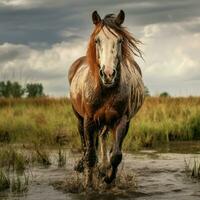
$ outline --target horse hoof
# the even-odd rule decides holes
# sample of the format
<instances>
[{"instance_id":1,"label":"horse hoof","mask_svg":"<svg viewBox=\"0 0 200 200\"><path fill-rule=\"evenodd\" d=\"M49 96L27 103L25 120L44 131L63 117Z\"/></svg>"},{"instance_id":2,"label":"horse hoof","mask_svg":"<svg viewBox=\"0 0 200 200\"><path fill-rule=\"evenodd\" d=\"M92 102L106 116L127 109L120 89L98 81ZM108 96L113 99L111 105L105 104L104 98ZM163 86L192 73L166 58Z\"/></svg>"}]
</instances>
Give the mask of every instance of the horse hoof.
<instances>
[{"instance_id":1,"label":"horse hoof","mask_svg":"<svg viewBox=\"0 0 200 200\"><path fill-rule=\"evenodd\" d=\"M112 183L113 179L107 176L103 179L105 183L110 184Z\"/></svg>"},{"instance_id":2,"label":"horse hoof","mask_svg":"<svg viewBox=\"0 0 200 200\"><path fill-rule=\"evenodd\" d=\"M82 173L84 170L84 165L82 160L81 160L74 166L74 170L80 173Z\"/></svg>"},{"instance_id":3,"label":"horse hoof","mask_svg":"<svg viewBox=\"0 0 200 200\"><path fill-rule=\"evenodd\" d=\"M104 178L103 181L108 184L111 184L116 177L116 170L112 171L114 170L111 171L108 173L107 174Z\"/></svg>"}]
</instances>

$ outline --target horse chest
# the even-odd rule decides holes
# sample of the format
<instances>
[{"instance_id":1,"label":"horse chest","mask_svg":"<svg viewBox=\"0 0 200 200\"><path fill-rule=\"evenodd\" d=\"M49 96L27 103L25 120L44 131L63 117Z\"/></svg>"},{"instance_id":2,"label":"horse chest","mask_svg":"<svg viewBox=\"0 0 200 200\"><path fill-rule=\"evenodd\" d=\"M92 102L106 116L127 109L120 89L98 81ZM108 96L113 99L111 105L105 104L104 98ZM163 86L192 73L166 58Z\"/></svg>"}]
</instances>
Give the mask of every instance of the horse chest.
<instances>
[{"instance_id":1,"label":"horse chest","mask_svg":"<svg viewBox=\"0 0 200 200\"><path fill-rule=\"evenodd\" d=\"M111 125L119 119L123 114L126 109L126 107L124 103L120 101L116 101L112 100L114 101L109 101L106 103L102 105L95 111L94 116L94 121L98 121L96 122L106 125Z\"/></svg>"},{"instance_id":2,"label":"horse chest","mask_svg":"<svg viewBox=\"0 0 200 200\"><path fill-rule=\"evenodd\" d=\"M100 108L95 112L94 117L94 121L96 121L96 122L105 124L109 125L113 123L113 121L118 119L119 117L119 113L114 108L107 106L105 106Z\"/></svg>"}]
</instances>

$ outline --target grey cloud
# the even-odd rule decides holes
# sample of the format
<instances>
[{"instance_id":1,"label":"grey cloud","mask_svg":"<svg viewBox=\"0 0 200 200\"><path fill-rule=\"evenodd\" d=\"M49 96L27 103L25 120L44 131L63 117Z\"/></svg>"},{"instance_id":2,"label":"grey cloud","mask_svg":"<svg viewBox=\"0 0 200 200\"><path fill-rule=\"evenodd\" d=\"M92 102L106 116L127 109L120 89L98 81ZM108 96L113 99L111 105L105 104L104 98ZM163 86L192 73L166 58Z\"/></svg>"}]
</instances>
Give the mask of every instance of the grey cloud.
<instances>
[{"instance_id":1,"label":"grey cloud","mask_svg":"<svg viewBox=\"0 0 200 200\"><path fill-rule=\"evenodd\" d=\"M66 79L62 78L64 79L59 79L46 82L43 83L45 87L45 92L50 95L59 96L67 96L68 94L68 85L66 81Z\"/></svg>"},{"instance_id":2,"label":"grey cloud","mask_svg":"<svg viewBox=\"0 0 200 200\"><path fill-rule=\"evenodd\" d=\"M49 70L43 71L39 69L37 69L27 68L23 66L18 66L17 65L18 69L16 72L16 68L9 68L8 70L4 70L4 72L0 73L1 79L6 80L12 79L17 80L22 80L30 82L35 81L44 81L59 80L61 79L66 75L61 72L55 72L55 70Z\"/></svg>"},{"instance_id":3,"label":"grey cloud","mask_svg":"<svg viewBox=\"0 0 200 200\"><path fill-rule=\"evenodd\" d=\"M11 50L6 52L1 52L0 56L0 60L1 64L5 62L7 62L14 59L19 57L20 56L24 54L20 54L22 53L16 50Z\"/></svg>"},{"instance_id":4,"label":"grey cloud","mask_svg":"<svg viewBox=\"0 0 200 200\"><path fill-rule=\"evenodd\" d=\"M23 68L22 73L24 77L30 77L27 79L29 79L28 81L32 80L37 81L47 81L58 80L63 79L61 78L65 77L65 74L61 71L55 71L55 69L53 70L48 70L44 71L46 70L36 69L31 69Z\"/></svg>"},{"instance_id":5,"label":"grey cloud","mask_svg":"<svg viewBox=\"0 0 200 200\"><path fill-rule=\"evenodd\" d=\"M2 46L0 44L0 58L1 68L3 68L2 64L6 63L7 62L14 61L12 60L18 59L22 60L27 58L29 55L29 49L26 47L22 45L11 45L7 43L3 43L5 44Z\"/></svg>"},{"instance_id":6,"label":"grey cloud","mask_svg":"<svg viewBox=\"0 0 200 200\"><path fill-rule=\"evenodd\" d=\"M137 6L132 5L128 5L126 9L127 13L132 16L128 18L128 22L134 24L134 25L143 26L148 24L163 23L168 23L181 22L187 20L191 20L195 17L200 15L199 14L200 2L197 1L192 3L191 1L183 2L185 1L177 1L179 2L173 1L169 1L171 2L161 3L153 3L149 5L143 4L142 3L137 5Z\"/></svg>"},{"instance_id":7,"label":"grey cloud","mask_svg":"<svg viewBox=\"0 0 200 200\"><path fill-rule=\"evenodd\" d=\"M184 49L182 39L178 45L179 36L175 35L185 36L192 35L195 33L200 33L199 22L197 17L200 17L200 0L170 0L166 1L156 0L118 0L114 1L108 0L55 0L24 0L25 3L15 6L10 3L4 3L9 0L1 0L0 5L0 78L4 77L11 78L15 76L24 78L27 80L39 81L43 82L48 93L59 95L64 94L68 87L66 79L67 68L73 60L79 56L79 53L75 53L69 58L71 52L64 52L65 47L70 49L82 42L87 40L93 26L91 19L91 12L97 9L102 18L105 14L112 13L117 13L121 9L125 10L126 16L125 24L137 37L145 39L145 28L150 25L155 24L160 32L158 35L154 35L155 30L151 27L152 36L147 41L146 46L150 48L146 53L149 58L150 67L150 71L145 72L146 68L144 66L144 76L151 89L156 92L157 89L164 90L164 88L175 91L176 84L172 85L167 84L169 77L166 77L166 81L162 76L156 83L157 78L155 70L161 69L164 62L163 59L167 58L166 65L171 64L171 68L181 62L182 56L188 55L191 60L196 58L192 56L199 46L195 50L191 48L191 52L186 52L177 59L167 53L177 46ZM55 45L61 46L62 41L71 45L59 48L52 52L47 51ZM59 51L63 51L62 55L66 53L66 57L60 58L61 54L58 55L53 62L53 68L51 65L51 56L55 55ZM30 58L33 55L41 60L37 66ZM1 47L4 43L20 44L11 46L6 49ZM200 77L194 75L198 73L197 67L195 73L191 73L190 78L194 80ZM176 87L181 87L181 77ZM162 56L154 56L158 51ZM76 47L81 54L83 49ZM58 62L60 68L55 68ZM30 59L30 63L24 61ZM180 73L183 79L185 75ZM175 59L174 63L169 61ZM164 23L165 28L161 28ZM173 40L168 40L173 37L174 36ZM162 73L163 69L158 72ZM196 87L195 91L199 88ZM46 66L48 61L48 67Z\"/></svg>"},{"instance_id":8,"label":"grey cloud","mask_svg":"<svg viewBox=\"0 0 200 200\"><path fill-rule=\"evenodd\" d=\"M40 49L32 47L38 44L31 44L31 46L25 45L20 45L5 43L2 45L0 45L0 80L8 80L24 82L42 82L46 90L52 94L55 93L57 94L59 91L53 89L56 83L60 89L64 87L66 92L68 87L67 78L67 70L70 64L74 61L75 57L79 51L81 52L83 48L80 42L69 44L66 41L61 43L57 43L51 46L52 47L47 47L45 43L43 44L44 48Z\"/></svg>"},{"instance_id":9,"label":"grey cloud","mask_svg":"<svg viewBox=\"0 0 200 200\"><path fill-rule=\"evenodd\" d=\"M155 0L132 1L130 0L123 1L118 0L114 2L110 0L96 1L92 0L80 1L67 1L61 0L55 1L51 0L37 1L30 0L26 7L22 6L15 7L5 6L0 6L0 22L1 26L0 35L0 43L7 42L28 44L32 42L37 43L44 42L50 45L54 43L63 41L63 40L67 41L78 38L86 39L90 32L92 26L91 17L91 12L96 9L97 9L102 16L111 12L117 12L121 9L124 9L127 15L127 19L126 26L142 26L149 24L166 22L167 23L180 22L186 20L192 20L194 17L199 16L199 11L200 3L198 0L186 1L177 0L173 1L171 0L166 2ZM74 37L64 38L60 35L60 31L64 30L76 27L76 31L73 31Z\"/></svg>"}]
</instances>

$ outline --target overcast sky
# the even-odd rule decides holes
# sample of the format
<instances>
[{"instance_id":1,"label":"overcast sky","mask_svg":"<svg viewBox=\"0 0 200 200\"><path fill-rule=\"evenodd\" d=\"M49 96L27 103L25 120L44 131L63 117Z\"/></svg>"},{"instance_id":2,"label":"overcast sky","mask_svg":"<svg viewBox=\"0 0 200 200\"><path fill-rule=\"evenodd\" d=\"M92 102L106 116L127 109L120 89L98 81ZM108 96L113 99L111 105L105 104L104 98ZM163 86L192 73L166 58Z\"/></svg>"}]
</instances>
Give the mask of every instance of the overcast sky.
<instances>
[{"instance_id":1,"label":"overcast sky","mask_svg":"<svg viewBox=\"0 0 200 200\"><path fill-rule=\"evenodd\" d=\"M200 95L200 0L140 0L78 0L0 0L0 80L16 80L23 84L30 82L39 82L43 83L46 93L53 96L66 96L68 92L67 72L70 65L77 58L85 54L89 36L93 28L91 14L93 10L97 10L102 17L107 14L112 13L118 13L121 8L125 11L126 17L124 24L136 38L140 39L144 43L141 47L144 53L144 61L137 59L142 69L144 80L152 95L158 94L163 91L167 91L172 95L178 96L193 95Z\"/></svg>"}]
</instances>

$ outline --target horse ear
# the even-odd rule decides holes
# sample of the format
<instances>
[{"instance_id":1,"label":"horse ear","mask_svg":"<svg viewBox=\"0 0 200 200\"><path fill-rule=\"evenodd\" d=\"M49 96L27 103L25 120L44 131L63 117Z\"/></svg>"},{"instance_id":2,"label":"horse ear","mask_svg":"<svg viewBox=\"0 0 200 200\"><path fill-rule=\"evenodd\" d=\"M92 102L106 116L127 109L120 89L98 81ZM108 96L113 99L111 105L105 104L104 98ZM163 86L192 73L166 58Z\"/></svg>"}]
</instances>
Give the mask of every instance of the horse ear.
<instances>
[{"instance_id":1,"label":"horse ear","mask_svg":"<svg viewBox=\"0 0 200 200\"><path fill-rule=\"evenodd\" d=\"M92 13L92 19L94 24L96 25L101 22L101 18L100 17L96 10Z\"/></svg>"},{"instance_id":2,"label":"horse ear","mask_svg":"<svg viewBox=\"0 0 200 200\"><path fill-rule=\"evenodd\" d=\"M123 23L125 18L125 14L123 10L120 10L119 14L118 15L115 20L115 23L119 26Z\"/></svg>"}]
</instances>

